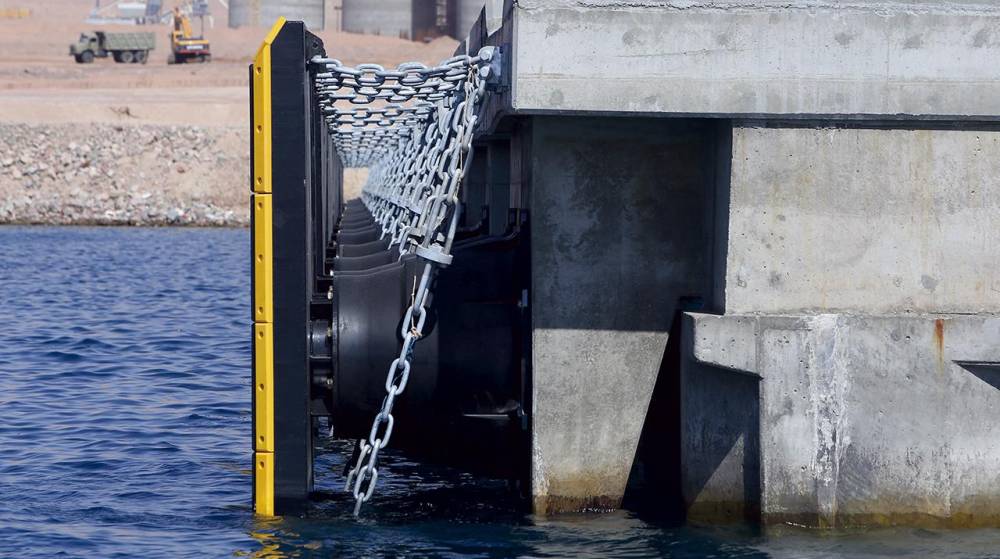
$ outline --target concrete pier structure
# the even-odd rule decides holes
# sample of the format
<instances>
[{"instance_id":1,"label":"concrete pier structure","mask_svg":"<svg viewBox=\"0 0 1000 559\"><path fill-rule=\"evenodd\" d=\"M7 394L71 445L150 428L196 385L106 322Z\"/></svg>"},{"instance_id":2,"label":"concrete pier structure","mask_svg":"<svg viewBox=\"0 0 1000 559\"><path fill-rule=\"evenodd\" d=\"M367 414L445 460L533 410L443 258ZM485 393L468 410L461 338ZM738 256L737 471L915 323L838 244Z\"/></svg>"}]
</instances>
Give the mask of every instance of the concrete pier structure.
<instances>
[{"instance_id":1,"label":"concrete pier structure","mask_svg":"<svg viewBox=\"0 0 1000 559\"><path fill-rule=\"evenodd\" d=\"M739 411L739 405L723 414L708 406L730 377L754 378L745 384L748 399L755 396L761 411L753 427L741 426L740 435L759 438L761 453L748 462L760 470L760 508L765 521L825 525L866 524L897 520L929 525L994 525L999 518L1000 426L990 418L1000 409L1000 358L997 278L1000 201L987 193L1000 187L1000 133L986 130L815 129L797 128L734 128L723 315L690 315L684 329L686 357L682 363L682 455L708 455L746 465L748 457L729 456L722 439L706 437L710 424ZM710 464L684 463L684 495L693 515L725 516L735 510L724 496L745 489L741 468L709 472Z\"/></svg>"},{"instance_id":2,"label":"concrete pier structure","mask_svg":"<svg viewBox=\"0 0 1000 559\"><path fill-rule=\"evenodd\" d=\"M682 1L521 0L505 3L500 29L488 29L482 20L468 34L469 53L486 44L502 46L504 83L489 103L477 156L510 163L509 214L528 213L531 226L531 374L532 493L538 513L617 507L630 489L675 497L689 519L708 522L741 520L826 526L897 524L945 526L1000 525L1000 144L1000 7L993 2L768 0ZM478 214L490 193L472 193L466 200L465 213Z\"/></svg>"}]
</instances>

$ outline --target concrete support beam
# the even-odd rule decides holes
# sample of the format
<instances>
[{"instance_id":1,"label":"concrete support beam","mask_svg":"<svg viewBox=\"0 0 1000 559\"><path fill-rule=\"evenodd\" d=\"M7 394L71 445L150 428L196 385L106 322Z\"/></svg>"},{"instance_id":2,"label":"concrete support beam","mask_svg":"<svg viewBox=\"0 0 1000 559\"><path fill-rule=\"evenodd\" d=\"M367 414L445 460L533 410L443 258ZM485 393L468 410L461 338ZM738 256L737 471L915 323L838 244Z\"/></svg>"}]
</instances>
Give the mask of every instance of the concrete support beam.
<instances>
[{"instance_id":1,"label":"concrete support beam","mask_svg":"<svg viewBox=\"0 0 1000 559\"><path fill-rule=\"evenodd\" d=\"M941 2L906 0L849 3L829 0L743 0L700 2L673 0L643 0L627 2L604 0L519 0L513 7L513 109L525 112L600 112L689 115L772 116L805 118L940 119L997 120L1000 113L1000 82L996 78L1000 49L1000 6L991 1Z\"/></svg>"},{"instance_id":2,"label":"concrete support beam","mask_svg":"<svg viewBox=\"0 0 1000 559\"><path fill-rule=\"evenodd\" d=\"M722 316L688 314L685 321L682 373L682 444L684 495L692 521L710 521L743 518L757 509L766 524L790 522L819 527L900 524L940 527L996 526L1000 518L1000 425L996 420L1000 404L1000 317L995 315L865 316L848 315Z\"/></svg>"},{"instance_id":3,"label":"concrete support beam","mask_svg":"<svg viewBox=\"0 0 1000 559\"><path fill-rule=\"evenodd\" d=\"M540 117L531 120L531 290L533 395L532 488L536 513L616 508L621 501L679 297L710 292L711 251L702 250L710 236L713 126L680 121L654 120L573 119Z\"/></svg>"}]
</instances>

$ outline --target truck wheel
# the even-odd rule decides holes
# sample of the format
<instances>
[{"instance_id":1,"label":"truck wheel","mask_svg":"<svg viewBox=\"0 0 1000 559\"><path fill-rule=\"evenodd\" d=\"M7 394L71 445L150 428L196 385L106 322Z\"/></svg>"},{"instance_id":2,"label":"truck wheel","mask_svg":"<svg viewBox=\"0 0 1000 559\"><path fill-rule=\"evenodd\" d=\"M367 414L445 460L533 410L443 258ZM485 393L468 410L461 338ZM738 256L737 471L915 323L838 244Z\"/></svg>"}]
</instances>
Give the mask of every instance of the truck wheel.
<instances>
[{"instance_id":1,"label":"truck wheel","mask_svg":"<svg viewBox=\"0 0 1000 559\"><path fill-rule=\"evenodd\" d=\"M136 51L136 61L142 64L146 64L148 60L148 51Z\"/></svg>"},{"instance_id":2,"label":"truck wheel","mask_svg":"<svg viewBox=\"0 0 1000 559\"><path fill-rule=\"evenodd\" d=\"M82 63L83 61L80 55L73 55L76 62L78 63Z\"/></svg>"},{"instance_id":3,"label":"truck wheel","mask_svg":"<svg viewBox=\"0 0 1000 559\"><path fill-rule=\"evenodd\" d=\"M115 63L121 63L122 61L120 57L120 53L116 52L112 52L112 57Z\"/></svg>"},{"instance_id":4,"label":"truck wheel","mask_svg":"<svg viewBox=\"0 0 1000 559\"><path fill-rule=\"evenodd\" d=\"M133 62L134 58L132 51L122 51L119 55L121 63L129 63Z\"/></svg>"},{"instance_id":5,"label":"truck wheel","mask_svg":"<svg viewBox=\"0 0 1000 559\"><path fill-rule=\"evenodd\" d=\"M88 64L93 62L94 58L93 52L89 51L86 51L80 54L80 61L83 63Z\"/></svg>"}]
</instances>

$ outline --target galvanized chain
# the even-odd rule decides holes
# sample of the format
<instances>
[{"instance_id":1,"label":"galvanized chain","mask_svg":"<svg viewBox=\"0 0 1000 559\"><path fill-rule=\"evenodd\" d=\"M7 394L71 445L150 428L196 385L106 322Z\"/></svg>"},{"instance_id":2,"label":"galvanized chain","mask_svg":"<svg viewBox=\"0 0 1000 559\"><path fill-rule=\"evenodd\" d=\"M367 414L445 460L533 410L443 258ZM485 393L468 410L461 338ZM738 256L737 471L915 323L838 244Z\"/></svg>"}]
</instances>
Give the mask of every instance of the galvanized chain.
<instances>
[{"instance_id":1,"label":"galvanized chain","mask_svg":"<svg viewBox=\"0 0 1000 559\"><path fill-rule=\"evenodd\" d=\"M369 166L369 176L361 198L382 230L382 238L388 238L401 255L412 254L426 260L418 283L414 288L409 306L404 313L400 333L402 342L399 354L389 366L385 384L386 394L366 440L359 441L360 452L344 486L355 498L354 515L372 497L378 478L378 456L390 440L395 422L392 412L396 398L403 393L409 378L414 347L424 334L430 290L438 268L451 263L451 248L458 221L458 193L472 149L472 141L487 80L496 75L497 61L495 48L486 46L475 56L455 56L432 68L416 63L403 64L391 72L377 65L367 64L350 68L333 59L315 58L312 62L320 68L315 77L316 92L337 151L345 166Z\"/></svg>"}]
</instances>

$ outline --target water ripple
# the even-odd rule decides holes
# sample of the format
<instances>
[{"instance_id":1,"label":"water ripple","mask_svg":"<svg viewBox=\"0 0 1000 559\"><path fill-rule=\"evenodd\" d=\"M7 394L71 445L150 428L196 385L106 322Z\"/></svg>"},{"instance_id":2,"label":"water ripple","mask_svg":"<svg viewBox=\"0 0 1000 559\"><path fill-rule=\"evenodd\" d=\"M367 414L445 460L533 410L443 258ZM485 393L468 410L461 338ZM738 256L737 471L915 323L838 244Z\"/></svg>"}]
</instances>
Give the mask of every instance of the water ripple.
<instances>
[{"instance_id":1,"label":"water ripple","mask_svg":"<svg viewBox=\"0 0 1000 559\"><path fill-rule=\"evenodd\" d=\"M4 412L0 427L0 535L7 546L2 556L37 557L231 556L234 551L258 549L247 528L252 521L247 508L249 475L236 467L225 469L218 464L241 464L248 456L249 423L238 419L248 413L249 351L245 308L248 289L248 241L246 230L103 229L99 228L0 228L2 284L0 343L0 402Z\"/></svg>"},{"instance_id":2,"label":"water ripple","mask_svg":"<svg viewBox=\"0 0 1000 559\"><path fill-rule=\"evenodd\" d=\"M818 537L810 533L768 539L742 528L713 530L657 526L628 513L537 520L525 515L504 482L483 480L452 470L421 465L388 450L384 456L378 496L359 522L351 519L351 502L340 489L347 443L327 441L317 463L318 500L304 519L256 520L250 510L249 438L250 434L248 309L249 241L246 230L223 230L0 227L0 411L0 557L329 557L333 556L546 557L817 557L996 557L998 531L960 532L897 531Z\"/></svg>"}]
</instances>

